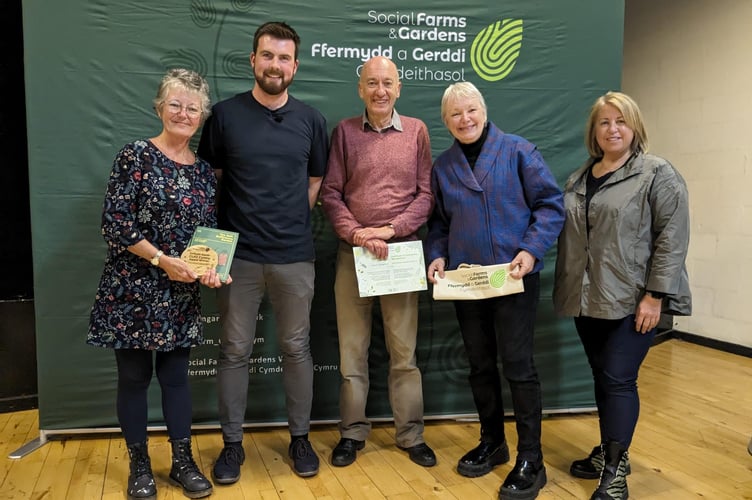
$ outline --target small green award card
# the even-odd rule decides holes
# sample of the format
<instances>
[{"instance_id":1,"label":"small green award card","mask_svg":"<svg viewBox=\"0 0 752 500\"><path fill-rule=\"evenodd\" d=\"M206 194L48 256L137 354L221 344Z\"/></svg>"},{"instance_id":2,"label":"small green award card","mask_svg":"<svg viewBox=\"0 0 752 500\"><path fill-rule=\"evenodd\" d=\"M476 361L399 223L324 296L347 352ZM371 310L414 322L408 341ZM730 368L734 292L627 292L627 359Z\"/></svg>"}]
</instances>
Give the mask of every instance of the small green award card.
<instances>
[{"instance_id":1,"label":"small green award card","mask_svg":"<svg viewBox=\"0 0 752 500\"><path fill-rule=\"evenodd\" d=\"M199 276L203 275L208 269L214 267L222 282L227 281L239 235L235 232L202 226L197 227L187 249L182 253L181 258L190 265Z\"/></svg>"}]
</instances>

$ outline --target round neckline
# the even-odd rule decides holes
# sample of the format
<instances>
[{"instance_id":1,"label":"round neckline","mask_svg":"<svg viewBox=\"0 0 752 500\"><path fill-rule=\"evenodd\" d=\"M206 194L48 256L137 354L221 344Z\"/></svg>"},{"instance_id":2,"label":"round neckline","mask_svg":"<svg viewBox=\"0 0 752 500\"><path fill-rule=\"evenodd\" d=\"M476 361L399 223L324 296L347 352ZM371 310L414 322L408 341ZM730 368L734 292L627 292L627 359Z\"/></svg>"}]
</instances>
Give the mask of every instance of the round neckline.
<instances>
[{"instance_id":1,"label":"round neckline","mask_svg":"<svg viewBox=\"0 0 752 500\"><path fill-rule=\"evenodd\" d=\"M149 144L165 158L171 162L176 165L187 166L192 166L196 164L198 158L195 152L191 151L194 158L193 162L189 163L185 163L175 160L169 156L156 144L150 139L146 139Z\"/></svg>"}]
</instances>

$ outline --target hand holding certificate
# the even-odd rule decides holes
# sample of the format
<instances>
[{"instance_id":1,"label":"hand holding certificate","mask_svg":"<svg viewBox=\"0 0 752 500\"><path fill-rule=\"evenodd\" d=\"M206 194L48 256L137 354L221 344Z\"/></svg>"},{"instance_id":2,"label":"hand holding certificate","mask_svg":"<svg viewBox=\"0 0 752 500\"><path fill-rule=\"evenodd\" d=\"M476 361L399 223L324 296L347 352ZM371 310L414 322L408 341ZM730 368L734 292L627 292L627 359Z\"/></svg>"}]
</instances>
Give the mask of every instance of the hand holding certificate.
<instances>
[{"instance_id":1,"label":"hand holding certificate","mask_svg":"<svg viewBox=\"0 0 752 500\"><path fill-rule=\"evenodd\" d=\"M422 241L410 241L388 244L388 257L383 260L377 258L363 247L353 247L353 253L360 297L375 296L423 290L427 289Z\"/></svg>"},{"instance_id":2,"label":"hand holding certificate","mask_svg":"<svg viewBox=\"0 0 752 500\"><path fill-rule=\"evenodd\" d=\"M439 278L438 273L434 276L436 280L433 290L433 299L438 300L476 300L524 292L524 287L522 279L515 279L510 276L510 263L486 266L461 264L457 270L451 271L445 271L445 278Z\"/></svg>"}]
</instances>

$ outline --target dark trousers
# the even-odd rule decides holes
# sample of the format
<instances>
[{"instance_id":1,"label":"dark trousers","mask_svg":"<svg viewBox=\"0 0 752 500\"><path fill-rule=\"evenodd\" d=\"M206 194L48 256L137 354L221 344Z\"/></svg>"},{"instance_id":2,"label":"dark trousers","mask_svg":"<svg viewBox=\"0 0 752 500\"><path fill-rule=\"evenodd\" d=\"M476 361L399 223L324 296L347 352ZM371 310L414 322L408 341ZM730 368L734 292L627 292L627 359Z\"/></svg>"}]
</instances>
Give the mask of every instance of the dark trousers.
<instances>
[{"instance_id":1,"label":"dark trousers","mask_svg":"<svg viewBox=\"0 0 752 500\"><path fill-rule=\"evenodd\" d=\"M155 359L154 351L133 349L115 349L115 355L118 371L117 400L117 415L127 445L143 442L147 437L148 412L147 391L155 368L162 395L162 411L170 439L181 439L190 437L192 417L192 408L190 388L188 381L188 367L190 348L178 348L172 351L164 352L157 351Z\"/></svg>"},{"instance_id":2,"label":"dark trousers","mask_svg":"<svg viewBox=\"0 0 752 500\"><path fill-rule=\"evenodd\" d=\"M598 407L601 442L615 441L628 448L631 443L639 415L640 403L637 388L637 381L639 369L651 345L656 333L655 328L643 335L635 330L635 316L631 315L619 320L610 320L587 317L576 317L574 321L593 373L595 398Z\"/></svg>"},{"instance_id":3,"label":"dark trousers","mask_svg":"<svg viewBox=\"0 0 752 500\"><path fill-rule=\"evenodd\" d=\"M502 373L510 387L518 437L518 459L532 461L542 460L541 443L541 389L533 357L534 327L539 295L539 273L523 277L525 289L523 293L488 299L471 301L455 301L455 308L470 366L469 380L481 425L481 440L497 442L504 440L504 410L498 361L501 360Z\"/></svg>"}]
</instances>

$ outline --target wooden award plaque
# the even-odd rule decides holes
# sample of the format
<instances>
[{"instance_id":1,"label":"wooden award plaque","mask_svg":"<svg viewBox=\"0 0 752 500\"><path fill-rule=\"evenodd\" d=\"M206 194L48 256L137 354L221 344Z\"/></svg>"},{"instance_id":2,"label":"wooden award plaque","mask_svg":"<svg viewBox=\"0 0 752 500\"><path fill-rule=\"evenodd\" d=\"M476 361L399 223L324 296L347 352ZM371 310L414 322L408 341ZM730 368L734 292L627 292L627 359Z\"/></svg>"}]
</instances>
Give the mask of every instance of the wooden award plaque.
<instances>
[{"instance_id":1,"label":"wooden award plaque","mask_svg":"<svg viewBox=\"0 0 752 500\"><path fill-rule=\"evenodd\" d=\"M181 259L188 264L197 275L201 276L211 269L215 269L218 263L218 256L217 252L208 246L204 245L194 245L185 249L181 256Z\"/></svg>"}]
</instances>

